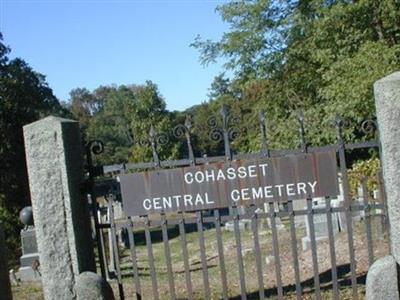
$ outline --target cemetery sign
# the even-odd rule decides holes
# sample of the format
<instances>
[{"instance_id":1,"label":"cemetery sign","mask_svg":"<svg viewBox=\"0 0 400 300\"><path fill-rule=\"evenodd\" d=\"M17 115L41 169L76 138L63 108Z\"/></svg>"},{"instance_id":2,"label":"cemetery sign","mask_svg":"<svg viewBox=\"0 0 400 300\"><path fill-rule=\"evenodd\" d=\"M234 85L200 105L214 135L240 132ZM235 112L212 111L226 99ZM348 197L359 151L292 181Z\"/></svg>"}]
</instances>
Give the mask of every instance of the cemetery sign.
<instances>
[{"instance_id":1,"label":"cemetery sign","mask_svg":"<svg viewBox=\"0 0 400 300\"><path fill-rule=\"evenodd\" d=\"M127 216L147 215L152 213L201 210L228 207L232 205L244 205L257 204L267 201L280 201L329 196L335 197L339 193L337 176L336 153L334 151L315 153L290 155L281 157L238 160L230 162L216 163L172 169L167 169L120 175L121 190L124 210Z\"/></svg>"}]
</instances>

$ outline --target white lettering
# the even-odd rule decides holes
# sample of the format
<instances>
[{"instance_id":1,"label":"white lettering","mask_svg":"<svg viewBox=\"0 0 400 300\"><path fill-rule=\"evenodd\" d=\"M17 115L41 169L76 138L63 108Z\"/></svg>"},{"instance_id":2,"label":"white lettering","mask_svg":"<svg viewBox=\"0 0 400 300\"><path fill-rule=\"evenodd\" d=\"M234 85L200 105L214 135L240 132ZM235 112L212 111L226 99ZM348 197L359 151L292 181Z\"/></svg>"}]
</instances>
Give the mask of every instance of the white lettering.
<instances>
[{"instance_id":1,"label":"white lettering","mask_svg":"<svg viewBox=\"0 0 400 300\"><path fill-rule=\"evenodd\" d=\"M242 179L246 177L247 176L246 169L244 166L242 166L238 168L238 177Z\"/></svg>"},{"instance_id":2,"label":"white lettering","mask_svg":"<svg viewBox=\"0 0 400 300\"><path fill-rule=\"evenodd\" d=\"M157 197L158 198L153 198L153 205L154 209L159 209L163 208L161 206L160 200L161 202L161 198Z\"/></svg>"},{"instance_id":3,"label":"white lettering","mask_svg":"<svg viewBox=\"0 0 400 300\"><path fill-rule=\"evenodd\" d=\"M217 177L217 181L219 181L221 179L226 180L225 174L224 174L223 170L219 169L218 172Z\"/></svg>"},{"instance_id":4,"label":"white lettering","mask_svg":"<svg viewBox=\"0 0 400 300\"><path fill-rule=\"evenodd\" d=\"M183 197L180 195L176 195L172 197L174 198L176 202L176 205L179 209L180 205L180 199Z\"/></svg>"},{"instance_id":5,"label":"white lettering","mask_svg":"<svg viewBox=\"0 0 400 300\"><path fill-rule=\"evenodd\" d=\"M211 178L211 181L215 181L215 179L214 170L207 170L205 171L206 177L206 181L209 182Z\"/></svg>"},{"instance_id":6,"label":"white lettering","mask_svg":"<svg viewBox=\"0 0 400 300\"><path fill-rule=\"evenodd\" d=\"M282 189L284 185L277 185L275 186L278 190L278 194L281 198L282 194Z\"/></svg>"},{"instance_id":7,"label":"white lettering","mask_svg":"<svg viewBox=\"0 0 400 300\"><path fill-rule=\"evenodd\" d=\"M192 199L192 195L188 194L186 194L182 197L184 197L184 205L187 206L189 205L187 204L188 202L189 204L190 205L193 206Z\"/></svg>"},{"instance_id":8,"label":"white lettering","mask_svg":"<svg viewBox=\"0 0 400 300\"><path fill-rule=\"evenodd\" d=\"M151 200L149 199L145 199L143 202L143 206L145 210L150 210L151 208ZM147 205L145 204L148 203Z\"/></svg>"},{"instance_id":9,"label":"white lettering","mask_svg":"<svg viewBox=\"0 0 400 300\"><path fill-rule=\"evenodd\" d=\"M265 186L264 189L264 196L267 198L272 198L273 196L271 189L272 189L272 186Z\"/></svg>"},{"instance_id":10,"label":"white lettering","mask_svg":"<svg viewBox=\"0 0 400 300\"><path fill-rule=\"evenodd\" d=\"M201 203L201 205L204 205L204 202L200 194L197 194L196 196L195 205L199 205L197 204Z\"/></svg>"},{"instance_id":11,"label":"white lettering","mask_svg":"<svg viewBox=\"0 0 400 300\"><path fill-rule=\"evenodd\" d=\"M190 173L185 173L184 178L186 183L188 184L192 184L193 182L193 174L189 172Z\"/></svg>"},{"instance_id":12,"label":"white lettering","mask_svg":"<svg viewBox=\"0 0 400 300\"><path fill-rule=\"evenodd\" d=\"M295 186L295 184L287 184L286 187L286 191L288 196L294 196L296 193L294 188Z\"/></svg>"},{"instance_id":13,"label":"white lettering","mask_svg":"<svg viewBox=\"0 0 400 300\"><path fill-rule=\"evenodd\" d=\"M248 171L249 177L257 177L256 168L256 166L255 165L252 165L248 166Z\"/></svg>"},{"instance_id":14,"label":"white lettering","mask_svg":"<svg viewBox=\"0 0 400 300\"><path fill-rule=\"evenodd\" d=\"M260 164L259 166L262 170L263 177L264 176L266 176L266 167L269 165L266 163L264 164Z\"/></svg>"},{"instance_id":15,"label":"white lettering","mask_svg":"<svg viewBox=\"0 0 400 300\"><path fill-rule=\"evenodd\" d=\"M262 198L263 196L263 192L262 187L257 187L259 188L252 188L252 195L253 199L255 199Z\"/></svg>"},{"instance_id":16,"label":"white lettering","mask_svg":"<svg viewBox=\"0 0 400 300\"><path fill-rule=\"evenodd\" d=\"M242 200L246 200L244 201L250 200L249 193L249 188L245 188L241 190L241 191Z\"/></svg>"},{"instance_id":17,"label":"white lettering","mask_svg":"<svg viewBox=\"0 0 400 300\"><path fill-rule=\"evenodd\" d=\"M229 167L226 172L227 172L227 175L228 179L232 180L236 178L236 173L234 168L230 167Z\"/></svg>"},{"instance_id":18,"label":"white lettering","mask_svg":"<svg viewBox=\"0 0 400 300\"><path fill-rule=\"evenodd\" d=\"M162 198L163 200L163 205L164 209L168 206L170 208L172 208L172 198L170 197L164 197Z\"/></svg>"},{"instance_id":19,"label":"white lettering","mask_svg":"<svg viewBox=\"0 0 400 300\"><path fill-rule=\"evenodd\" d=\"M231 199L236 202L240 200L240 194L238 190L235 189L231 191Z\"/></svg>"},{"instance_id":20,"label":"white lettering","mask_svg":"<svg viewBox=\"0 0 400 300\"><path fill-rule=\"evenodd\" d=\"M308 182L308 185L311 187L313 195L315 192L315 187L317 183L315 180L313 183Z\"/></svg>"},{"instance_id":21,"label":"white lettering","mask_svg":"<svg viewBox=\"0 0 400 300\"><path fill-rule=\"evenodd\" d=\"M209 200L208 193L204 193L206 201L206 204L212 204L215 202L213 200Z\"/></svg>"},{"instance_id":22,"label":"white lettering","mask_svg":"<svg viewBox=\"0 0 400 300\"><path fill-rule=\"evenodd\" d=\"M306 189L306 184L303 182L299 182L301 183L297 183L297 190L299 195L301 192L305 195L307 194Z\"/></svg>"},{"instance_id":23,"label":"white lettering","mask_svg":"<svg viewBox=\"0 0 400 300\"><path fill-rule=\"evenodd\" d=\"M197 171L195 174L195 179L198 183L202 183L204 181L205 177L204 178L204 173L200 171Z\"/></svg>"}]
</instances>

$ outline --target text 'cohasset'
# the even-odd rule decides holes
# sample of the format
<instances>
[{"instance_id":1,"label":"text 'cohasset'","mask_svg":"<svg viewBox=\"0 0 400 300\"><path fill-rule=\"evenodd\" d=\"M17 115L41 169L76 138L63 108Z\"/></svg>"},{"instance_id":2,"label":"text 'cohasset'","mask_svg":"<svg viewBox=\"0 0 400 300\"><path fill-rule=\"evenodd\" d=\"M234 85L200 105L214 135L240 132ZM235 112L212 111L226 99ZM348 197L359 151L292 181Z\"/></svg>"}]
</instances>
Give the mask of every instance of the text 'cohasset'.
<instances>
[{"instance_id":1,"label":"text 'cohasset'","mask_svg":"<svg viewBox=\"0 0 400 300\"><path fill-rule=\"evenodd\" d=\"M187 184L208 182L213 181L230 180L234 180L238 178L243 179L247 177L252 178L258 176L257 170L261 172L262 176L266 175L268 163L264 163L264 164L244 166L237 167L239 168L230 167L225 170L221 169L216 170L212 169L202 171L190 172L185 173L184 178Z\"/></svg>"}]
</instances>

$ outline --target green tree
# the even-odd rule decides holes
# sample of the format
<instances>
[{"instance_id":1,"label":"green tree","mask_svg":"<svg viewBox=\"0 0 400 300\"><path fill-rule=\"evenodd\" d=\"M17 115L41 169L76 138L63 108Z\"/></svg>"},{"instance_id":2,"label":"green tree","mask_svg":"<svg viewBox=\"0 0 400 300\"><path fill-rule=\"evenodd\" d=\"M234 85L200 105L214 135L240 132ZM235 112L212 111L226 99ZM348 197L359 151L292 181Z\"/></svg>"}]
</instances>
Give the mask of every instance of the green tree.
<instances>
[{"instance_id":1,"label":"green tree","mask_svg":"<svg viewBox=\"0 0 400 300\"><path fill-rule=\"evenodd\" d=\"M0 147L0 222L5 223L8 245L15 253L19 252L14 248L17 244L19 230L17 218L18 211L24 206L29 205L30 201L30 197L26 167L24 146L22 126L44 117L50 114L57 115L65 115L66 111L63 109L47 84L44 76L31 69L28 64L21 59L17 58L12 60L8 59L9 48L4 45L2 41L2 36L0 33L0 138L1 142Z\"/></svg>"},{"instance_id":2,"label":"green tree","mask_svg":"<svg viewBox=\"0 0 400 300\"><path fill-rule=\"evenodd\" d=\"M159 134L164 133L171 139L171 130L173 126L171 119L171 114L166 109L165 101L160 94L156 85L149 80L143 85L122 85L118 87L109 87L102 101L101 109L93 115L86 114L88 122L87 131L87 140L99 139L103 141L105 145L105 152L97 158L99 163L106 164L113 164L118 163L150 161L152 157L151 147L142 143L148 141L150 128L152 124ZM171 141L164 145L159 145L158 150L161 159L168 159L176 156L179 151L177 150L179 146L175 145ZM94 95L99 91L96 89ZM89 98L94 96L89 95Z\"/></svg>"},{"instance_id":3,"label":"green tree","mask_svg":"<svg viewBox=\"0 0 400 300\"><path fill-rule=\"evenodd\" d=\"M360 138L358 127L363 119L374 117L374 111L372 85L374 81L400 68L399 42L400 34L400 2L393 0L376 1L372 0L354 1L313 0L309 1L241 0L223 4L218 8L223 20L230 25L230 30L224 34L219 41L204 40L198 37L193 44L200 52L200 60L206 64L212 62L220 56L227 60L225 67L234 73L230 86L240 90L238 100L241 106L253 108L248 120L256 120L256 110L267 110L271 146L281 148L298 146L298 136L296 115L299 110L304 110L309 143L317 145L335 142L335 134L330 125L336 114L352 119L354 123L345 133L348 140L355 141ZM250 128L255 128L254 121L250 127L248 146L252 149L256 149L255 138L258 134Z\"/></svg>"}]
</instances>

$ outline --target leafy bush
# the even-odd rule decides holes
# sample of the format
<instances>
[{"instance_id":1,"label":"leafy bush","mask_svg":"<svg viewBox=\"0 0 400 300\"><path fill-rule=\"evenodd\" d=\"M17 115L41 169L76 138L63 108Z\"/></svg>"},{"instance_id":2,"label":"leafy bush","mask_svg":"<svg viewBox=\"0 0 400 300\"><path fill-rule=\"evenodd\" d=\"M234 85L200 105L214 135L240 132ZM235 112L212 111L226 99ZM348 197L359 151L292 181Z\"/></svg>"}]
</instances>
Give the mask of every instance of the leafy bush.
<instances>
[{"instance_id":1,"label":"leafy bush","mask_svg":"<svg viewBox=\"0 0 400 300\"><path fill-rule=\"evenodd\" d=\"M21 224L18 217L18 212L12 211L7 210L4 206L4 197L0 194L0 224L4 231L6 246L8 250L8 260L10 268L15 266L18 262L18 257L20 257L21 253L19 234L21 228Z\"/></svg>"},{"instance_id":2,"label":"leafy bush","mask_svg":"<svg viewBox=\"0 0 400 300\"><path fill-rule=\"evenodd\" d=\"M360 161L353 164L352 168L350 169L348 173L350 188L350 192L353 197L357 197L357 190L361 183L364 178L367 180L367 188L370 193L378 188L378 174L380 170L380 160L377 158L370 158L372 159L364 160Z\"/></svg>"}]
</instances>

